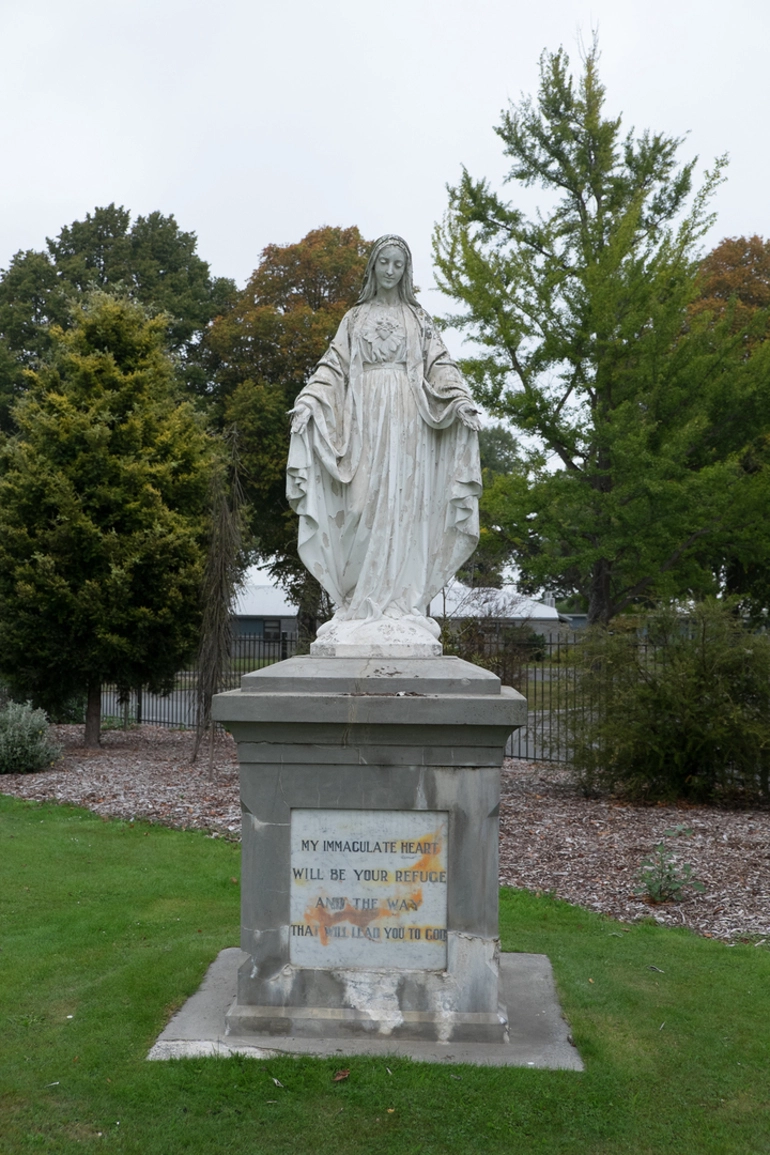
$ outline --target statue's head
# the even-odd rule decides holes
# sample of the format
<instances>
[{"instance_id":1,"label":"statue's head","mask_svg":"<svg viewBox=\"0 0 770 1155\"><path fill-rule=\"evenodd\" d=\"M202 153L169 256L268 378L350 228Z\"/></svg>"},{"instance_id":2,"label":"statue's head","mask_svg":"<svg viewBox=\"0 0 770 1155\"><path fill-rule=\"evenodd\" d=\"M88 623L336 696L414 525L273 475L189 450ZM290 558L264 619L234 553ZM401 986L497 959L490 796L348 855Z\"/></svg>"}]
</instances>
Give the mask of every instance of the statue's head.
<instances>
[{"instance_id":1,"label":"statue's head","mask_svg":"<svg viewBox=\"0 0 770 1155\"><path fill-rule=\"evenodd\" d=\"M387 234L380 237L374 244L368 258L362 291L358 299L359 304L372 300L376 295L378 287L375 272L377 261L381 253L390 246L400 249L404 253L405 263L403 274L397 286L400 299L412 305L418 305L414 292L412 266L412 256L408 245L404 239L394 234Z\"/></svg>"}]
</instances>

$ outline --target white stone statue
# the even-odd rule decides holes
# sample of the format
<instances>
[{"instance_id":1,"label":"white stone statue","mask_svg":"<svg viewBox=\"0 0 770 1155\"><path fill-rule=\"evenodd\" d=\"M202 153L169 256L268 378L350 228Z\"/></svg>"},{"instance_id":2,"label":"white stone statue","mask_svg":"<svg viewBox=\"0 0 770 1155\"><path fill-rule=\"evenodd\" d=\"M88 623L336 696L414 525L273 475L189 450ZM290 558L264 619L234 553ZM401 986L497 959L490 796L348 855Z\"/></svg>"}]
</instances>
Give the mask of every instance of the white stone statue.
<instances>
[{"instance_id":1,"label":"white stone statue","mask_svg":"<svg viewBox=\"0 0 770 1155\"><path fill-rule=\"evenodd\" d=\"M478 539L478 499L481 489L478 443L479 414L467 387L429 317L414 298L411 251L401 237L386 234L376 242L369 257L363 290L357 304L344 316L334 340L294 404L287 475L287 497L300 519L298 548L301 559L335 602L336 616L320 628L310 652L321 656L424 657L441 653L438 624L426 615L430 601L475 549Z\"/></svg>"}]
</instances>

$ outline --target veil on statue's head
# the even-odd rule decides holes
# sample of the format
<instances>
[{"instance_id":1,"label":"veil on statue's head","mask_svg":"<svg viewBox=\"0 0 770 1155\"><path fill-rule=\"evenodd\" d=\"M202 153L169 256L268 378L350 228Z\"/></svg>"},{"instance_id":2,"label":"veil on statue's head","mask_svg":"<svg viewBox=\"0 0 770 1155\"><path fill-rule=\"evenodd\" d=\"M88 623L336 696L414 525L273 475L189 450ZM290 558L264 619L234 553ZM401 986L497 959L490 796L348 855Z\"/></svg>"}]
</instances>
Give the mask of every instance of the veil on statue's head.
<instances>
[{"instance_id":1,"label":"veil on statue's head","mask_svg":"<svg viewBox=\"0 0 770 1155\"><path fill-rule=\"evenodd\" d=\"M362 304L374 299L377 291L377 284L374 271L376 261L382 249L390 244L403 250L406 260L403 275L397 287L401 300L411 305L419 306L414 290L412 256L408 245L404 239L394 234L386 234L376 240L369 255L365 272L363 288L356 304Z\"/></svg>"}]
</instances>

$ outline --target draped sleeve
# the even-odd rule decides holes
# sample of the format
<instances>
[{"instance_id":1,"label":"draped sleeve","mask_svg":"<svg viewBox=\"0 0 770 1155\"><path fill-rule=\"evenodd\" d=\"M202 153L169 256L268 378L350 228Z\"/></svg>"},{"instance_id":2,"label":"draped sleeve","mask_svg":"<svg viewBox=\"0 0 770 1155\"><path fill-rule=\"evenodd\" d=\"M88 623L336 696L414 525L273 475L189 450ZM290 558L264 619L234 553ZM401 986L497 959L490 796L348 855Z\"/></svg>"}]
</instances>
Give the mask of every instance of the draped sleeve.
<instances>
[{"instance_id":1,"label":"draped sleeve","mask_svg":"<svg viewBox=\"0 0 770 1155\"><path fill-rule=\"evenodd\" d=\"M351 388L351 362L355 360L353 353L353 331L358 310L353 308L345 314L335 336L310 379L298 395L295 404L309 408L315 429L312 435L315 450L325 468L336 480L346 483L351 479L357 465L359 441L356 416L355 390ZM310 435L306 432L300 436L307 440ZM292 464L290 455L289 468L291 474ZM297 435L292 438L293 445Z\"/></svg>"},{"instance_id":2,"label":"draped sleeve","mask_svg":"<svg viewBox=\"0 0 770 1155\"><path fill-rule=\"evenodd\" d=\"M422 417L432 429L446 429L456 421L458 408L463 403L473 404L473 399L456 363L452 360L431 318L421 308L411 308L409 314L411 319L408 366L409 376L416 403Z\"/></svg>"}]
</instances>

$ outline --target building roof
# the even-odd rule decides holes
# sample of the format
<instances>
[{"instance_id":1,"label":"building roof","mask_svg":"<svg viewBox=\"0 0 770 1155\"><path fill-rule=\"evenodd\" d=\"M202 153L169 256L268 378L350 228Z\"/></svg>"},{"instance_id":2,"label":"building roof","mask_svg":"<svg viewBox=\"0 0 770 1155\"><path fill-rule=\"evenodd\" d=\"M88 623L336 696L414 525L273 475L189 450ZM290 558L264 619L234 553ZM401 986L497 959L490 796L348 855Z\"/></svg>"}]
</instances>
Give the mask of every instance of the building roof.
<instances>
[{"instance_id":1,"label":"building roof","mask_svg":"<svg viewBox=\"0 0 770 1155\"><path fill-rule=\"evenodd\" d=\"M523 595L509 587L498 589L487 587L470 588L453 579L431 602L430 615L437 618L486 618L497 620L525 622L530 621L559 623L559 614L556 608Z\"/></svg>"},{"instance_id":2,"label":"building roof","mask_svg":"<svg viewBox=\"0 0 770 1155\"><path fill-rule=\"evenodd\" d=\"M247 617L270 618L292 618L297 616L297 606L289 601L286 593L269 574L267 570L257 567L250 567L246 573L244 582L237 596L233 615L239 618Z\"/></svg>"},{"instance_id":3,"label":"building roof","mask_svg":"<svg viewBox=\"0 0 770 1155\"><path fill-rule=\"evenodd\" d=\"M488 618L493 620L550 622L557 623L560 616L555 608L518 593L510 587L501 589L487 588L471 588L453 580L431 601L430 615L437 618ZM256 566L246 572L244 583L237 597L234 611L235 617L284 618L295 618L298 610L267 570Z\"/></svg>"}]
</instances>

